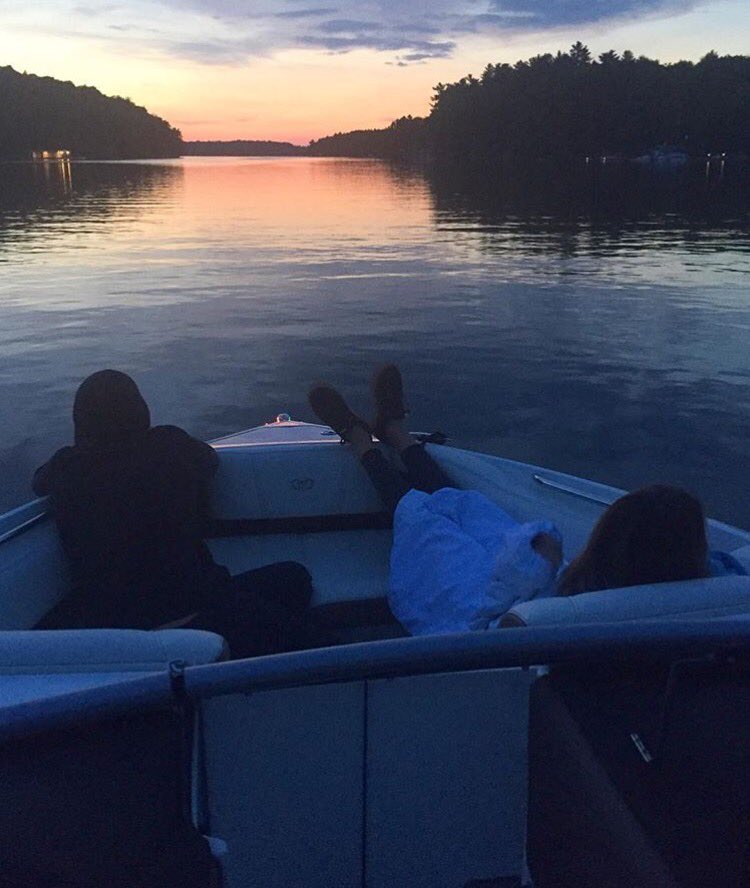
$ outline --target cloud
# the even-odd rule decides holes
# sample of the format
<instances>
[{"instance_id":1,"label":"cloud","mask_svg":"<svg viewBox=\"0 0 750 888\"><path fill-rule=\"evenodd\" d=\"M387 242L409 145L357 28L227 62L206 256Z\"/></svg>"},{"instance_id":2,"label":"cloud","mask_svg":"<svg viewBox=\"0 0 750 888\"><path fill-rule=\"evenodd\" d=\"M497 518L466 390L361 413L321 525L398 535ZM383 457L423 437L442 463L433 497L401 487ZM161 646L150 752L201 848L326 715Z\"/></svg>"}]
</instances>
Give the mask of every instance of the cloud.
<instances>
[{"instance_id":1,"label":"cloud","mask_svg":"<svg viewBox=\"0 0 750 888\"><path fill-rule=\"evenodd\" d=\"M328 14L335 14L338 10L332 7L315 8L295 10L289 10L275 13L275 17L282 19L300 19L317 17Z\"/></svg>"},{"instance_id":2,"label":"cloud","mask_svg":"<svg viewBox=\"0 0 750 888\"><path fill-rule=\"evenodd\" d=\"M688 11L698 5L698 0L491 0L489 16L493 18L498 15L507 27L510 20L515 18L514 27L524 27L524 21L534 29L597 23L604 20L628 17L637 17L662 12ZM487 20L487 15L478 17ZM502 21L496 23L502 27Z\"/></svg>"},{"instance_id":3,"label":"cloud","mask_svg":"<svg viewBox=\"0 0 750 888\"><path fill-rule=\"evenodd\" d=\"M595 24L610 20L687 12L699 4L716 0L334 0L331 6L316 5L315 0L133 0L129 3L108 3L73 6L67 22L85 36L104 39L132 41L132 45L200 62L231 65L241 64L251 58L297 48L340 54L358 50L369 50L386 54L385 60L401 67L451 55L460 41L473 34L501 35L526 31L537 33L563 27ZM36 9L64 11L64 0L37 0Z\"/></svg>"},{"instance_id":4,"label":"cloud","mask_svg":"<svg viewBox=\"0 0 750 888\"><path fill-rule=\"evenodd\" d=\"M319 27L321 31L328 33L347 32L356 32L361 33L369 31L378 31L382 29L382 25L376 22L346 19L335 19L322 22Z\"/></svg>"},{"instance_id":5,"label":"cloud","mask_svg":"<svg viewBox=\"0 0 750 888\"><path fill-rule=\"evenodd\" d=\"M403 65L412 62L417 62L424 61L430 58L439 57L445 57L449 56L455 47L455 43L451 42L447 42L442 44L435 44L434 46L442 48L429 52L413 52L407 53L399 58L399 64Z\"/></svg>"},{"instance_id":6,"label":"cloud","mask_svg":"<svg viewBox=\"0 0 750 888\"><path fill-rule=\"evenodd\" d=\"M370 32L341 36L306 35L300 38L303 44L315 48L322 48L335 53L347 52L356 49L370 49L382 52L397 52L409 49L408 53L398 58L403 61L414 61L432 58L448 57L456 47L456 43L452 41L439 42L415 40L404 41L403 37L385 32L377 33Z\"/></svg>"}]
</instances>

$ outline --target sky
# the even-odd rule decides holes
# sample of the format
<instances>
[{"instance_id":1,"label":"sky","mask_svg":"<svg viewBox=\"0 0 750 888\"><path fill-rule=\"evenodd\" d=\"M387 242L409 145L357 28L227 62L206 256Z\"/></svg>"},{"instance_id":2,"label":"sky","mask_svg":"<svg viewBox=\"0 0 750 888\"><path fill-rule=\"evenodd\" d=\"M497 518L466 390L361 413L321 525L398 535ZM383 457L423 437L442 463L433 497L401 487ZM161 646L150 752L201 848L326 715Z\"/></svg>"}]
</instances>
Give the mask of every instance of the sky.
<instances>
[{"instance_id":1,"label":"sky","mask_svg":"<svg viewBox=\"0 0 750 888\"><path fill-rule=\"evenodd\" d=\"M399 116L427 114L433 86L472 73L478 76L488 63L511 62L543 52L563 51L579 38L595 53L628 49L664 61L697 60L712 48L721 54L746 54L750 49L750 2L746 0L411 0L103 0L0 0L0 65L96 87L107 94L127 96L181 129L185 139L270 139L306 144L310 139L358 128L383 127Z\"/></svg>"}]
</instances>

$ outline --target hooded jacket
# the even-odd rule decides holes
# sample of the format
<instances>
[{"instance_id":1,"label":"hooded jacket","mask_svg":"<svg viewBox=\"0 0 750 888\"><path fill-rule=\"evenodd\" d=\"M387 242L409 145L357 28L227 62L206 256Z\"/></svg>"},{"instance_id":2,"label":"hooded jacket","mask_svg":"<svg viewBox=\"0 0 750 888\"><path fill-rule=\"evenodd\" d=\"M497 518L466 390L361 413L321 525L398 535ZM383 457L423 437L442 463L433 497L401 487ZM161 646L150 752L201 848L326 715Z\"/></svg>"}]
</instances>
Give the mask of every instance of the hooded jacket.
<instances>
[{"instance_id":1,"label":"hooded jacket","mask_svg":"<svg viewBox=\"0 0 750 888\"><path fill-rule=\"evenodd\" d=\"M74 405L74 446L62 448L34 474L33 487L36 495L49 495L73 582L73 593L59 604L39 625L46 627L112 627L149 628L182 616L205 605L229 576L225 569L215 564L203 540L208 516L209 483L219 463L214 449L174 426L150 426L150 412L133 379L119 371L103 370L85 379L77 392Z\"/></svg>"}]
</instances>

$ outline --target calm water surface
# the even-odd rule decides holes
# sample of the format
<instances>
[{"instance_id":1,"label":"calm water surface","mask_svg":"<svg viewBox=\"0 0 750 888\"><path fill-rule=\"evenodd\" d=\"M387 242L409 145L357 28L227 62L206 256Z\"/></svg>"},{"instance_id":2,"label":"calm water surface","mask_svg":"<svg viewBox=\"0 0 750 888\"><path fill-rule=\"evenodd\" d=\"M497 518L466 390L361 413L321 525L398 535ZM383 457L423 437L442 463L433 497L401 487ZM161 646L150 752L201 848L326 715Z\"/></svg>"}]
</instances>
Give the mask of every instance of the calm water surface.
<instances>
[{"instance_id":1,"label":"calm water surface","mask_svg":"<svg viewBox=\"0 0 750 888\"><path fill-rule=\"evenodd\" d=\"M685 484L704 498L711 514L749 527L750 315L750 226L740 190L731 183L601 181L590 178L576 185L527 173L469 188L371 161L312 159L194 159L162 163L73 164L72 168L0 165L0 509L30 499L29 479L35 466L72 437L70 414L74 391L85 374L109 365L136 377L158 422L176 423L206 439L268 420L281 411L312 420L305 395L309 382L325 378L342 388L357 409L368 411L368 377L373 364L396 359L404 369L415 428L445 430L456 443L629 487L660 479Z\"/></svg>"}]
</instances>

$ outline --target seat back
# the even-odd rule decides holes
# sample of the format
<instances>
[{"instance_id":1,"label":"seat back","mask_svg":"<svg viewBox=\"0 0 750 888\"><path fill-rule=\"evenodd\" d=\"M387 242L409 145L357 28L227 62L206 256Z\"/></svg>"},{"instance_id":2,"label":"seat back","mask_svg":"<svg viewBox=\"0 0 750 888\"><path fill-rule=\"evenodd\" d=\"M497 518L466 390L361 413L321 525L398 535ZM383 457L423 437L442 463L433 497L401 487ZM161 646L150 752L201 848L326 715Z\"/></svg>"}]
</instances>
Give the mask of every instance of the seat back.
<instances>
[{"instance_id":1,"label":"seat back","mask_svg":"<svg viewBox=\"0 0 750 888\"><path fill-rule=\"evenodd\" d=\"M155 672L166 670L171 662L178 660L190 666L211 663L226 656L226 646L223 638L211 632L197 630L177 629L153 631L114 629L86 629L82 630L54 630L0 631L0 698L2 705L9 706L118 682Z\"/></svg>"},{"instance_id":2,"label":"seat back","mask_svg":"<svg viewBox=\"0 0 750 888\"><path fill-rule=\"evenodd\" d=\"M0 675L81 673L112 672L147 672L167 668L172 661L181 660L187 665L197 665L213 662L222 658L226 650L224 639L212 632L186 629L168 629L153 631L122 629L81 629L77 630L50 630L0 631Z\"/></svg>"},{"instance_id":3,"label":"seat back","mask_svg":"<svg viewBox=\"0 0 750 888\"><path fill-rule=\"evenodd\" d=\"M377 513L382 512L382 505L362 466L347 449L333 446L312 447L301 445L290 445L282 447L222 447L218 449L220 462L214 486L212 513L217 519L228 520L278 519L310 516Z\"/></svg>"},{"instance_id":4,"label":"seat back","mask_svg":"<svg viewBox=\"0 0 750 888\"><path fill-rule=\"evenodd\" d=\"M545 625L624 622L663 619L709 619L750 613L750 576L725 576L679 582L644 585L535 600L516 605L503 616L501 623L502 628Z\"/></svg>"}]
</instances>

